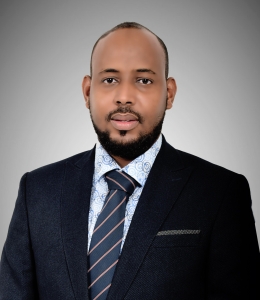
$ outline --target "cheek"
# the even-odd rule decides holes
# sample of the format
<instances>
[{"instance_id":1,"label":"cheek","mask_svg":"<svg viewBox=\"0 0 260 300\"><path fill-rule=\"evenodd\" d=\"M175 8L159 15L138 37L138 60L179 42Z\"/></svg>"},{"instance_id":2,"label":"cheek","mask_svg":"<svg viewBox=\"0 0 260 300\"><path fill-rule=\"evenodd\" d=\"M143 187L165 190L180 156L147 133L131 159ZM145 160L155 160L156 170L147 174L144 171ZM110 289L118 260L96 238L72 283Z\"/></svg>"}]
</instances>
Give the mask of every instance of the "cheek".
<instances>
[{"instance_id":1,"label":"cheek","mask_svg":"<svg viewBox=\"0 0 260 300\"><path fill-rule=\"evenodd\" d=\"M91 93L90 96L90 106L91 114L94 120L101 122L105 117L107 113L107 103L102 95Z\"/></svg>"},{"instance_id":2,"label":"cheek","mask_svg":"<svg viewBox=\"0 0 260 300\"><path fill-rule=\"evenodd\" d=\"M92 114L99 115L100 111L101 113L103 109L102 108L102 107L98 101L96 101L96 100L94 97L90 99L90 105L92 113Z\"/></svg>"},{"instance_id":3,"label":"cheek","mask_svg":"<svg viewBox=\"0 0 260 300\"><path fill-rule=\"evenodd\" d=\"M103 129L106 122L105 121L106 115L107 115L106 111L103 110L99 105L95 103L96 104L92 104L90 108L92 118L96 125Z\"/></svg>"},{"instance_id":4,"label":"cheek","mask_svg":"<svg viewBox=\"0 0 260 300\"><path fill-rule=\"evenodd\" d=\"M161 119L166 109L166 95L163 99L161 94L157 97L154 95L145 101L143 101L143 104L141 109L143 113L143 117L148 121L153 124Z\"/></svg>"}]
</instances>

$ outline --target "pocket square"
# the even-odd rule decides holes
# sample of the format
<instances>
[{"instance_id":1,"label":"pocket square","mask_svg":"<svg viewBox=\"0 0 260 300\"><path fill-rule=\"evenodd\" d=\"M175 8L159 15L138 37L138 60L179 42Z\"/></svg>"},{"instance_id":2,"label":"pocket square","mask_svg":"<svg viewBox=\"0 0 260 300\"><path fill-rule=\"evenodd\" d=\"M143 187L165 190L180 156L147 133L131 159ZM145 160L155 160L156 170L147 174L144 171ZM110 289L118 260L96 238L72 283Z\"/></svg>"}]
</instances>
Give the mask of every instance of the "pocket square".
<instances>
[{"instance_id":1,"label":"pocket square","mask_svg":"<svg viewBox=\"0 0 260 300\"><path fill-rule=\"evenodd\" d=\"M199 234L200 232L200 230L168 230L164 231L159 231L157 234L157 236L172 235L176 235L193 234Z\"/></svg>"}]
</instances>

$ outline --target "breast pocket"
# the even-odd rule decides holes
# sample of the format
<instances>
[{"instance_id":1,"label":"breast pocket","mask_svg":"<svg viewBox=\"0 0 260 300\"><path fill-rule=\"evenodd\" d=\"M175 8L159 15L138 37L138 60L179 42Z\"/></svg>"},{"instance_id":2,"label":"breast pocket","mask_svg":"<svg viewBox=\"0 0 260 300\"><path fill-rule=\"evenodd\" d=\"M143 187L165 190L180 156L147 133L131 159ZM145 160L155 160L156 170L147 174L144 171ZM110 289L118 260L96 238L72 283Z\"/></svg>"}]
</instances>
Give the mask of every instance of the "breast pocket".
<instances>
[{"instance_id":1,"label":"breast pocket","mask_svg":"<svg viewBox=\"0 0 260 300\"><path fill-rule=\"evenodd\" d=\"M153 239L152 247L160 248L167 247L195 247L199 245L200 237L201 235L200 230L171 230L169 231L164 231L158 232L157 236Z\"/></svg>"}]
</instances>

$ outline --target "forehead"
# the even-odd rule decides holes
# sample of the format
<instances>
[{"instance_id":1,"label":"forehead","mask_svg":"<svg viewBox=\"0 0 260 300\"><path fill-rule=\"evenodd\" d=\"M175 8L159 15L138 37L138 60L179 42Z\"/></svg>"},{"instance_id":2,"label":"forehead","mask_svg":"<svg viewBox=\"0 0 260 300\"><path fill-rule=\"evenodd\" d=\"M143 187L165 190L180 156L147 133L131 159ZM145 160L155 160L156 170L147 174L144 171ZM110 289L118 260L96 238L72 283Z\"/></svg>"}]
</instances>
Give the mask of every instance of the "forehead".
<instances>
[{"instance_id":1,"label":"forehead","mask_svg":"<svg viewBox=\"0 0 260 300\"><path fill-rule=\"evenodd\" d=\"M151 69L157 73L164 76L165 70L165 55L162 47L155 35L144 29L130 28L132 29L119 29L109 34L98 42L92 56L92 66L93 74L107 68L114 68L124 71L132 69L147 68Z\"/></svg>"}]
</instances>

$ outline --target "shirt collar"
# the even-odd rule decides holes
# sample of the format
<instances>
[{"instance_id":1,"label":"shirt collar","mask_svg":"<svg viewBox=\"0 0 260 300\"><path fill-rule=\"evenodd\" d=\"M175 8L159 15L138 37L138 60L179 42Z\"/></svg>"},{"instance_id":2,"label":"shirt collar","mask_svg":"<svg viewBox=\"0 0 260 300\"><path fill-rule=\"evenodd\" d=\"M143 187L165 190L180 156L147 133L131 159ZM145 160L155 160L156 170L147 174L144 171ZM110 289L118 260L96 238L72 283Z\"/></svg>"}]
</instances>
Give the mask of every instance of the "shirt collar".
<instances>
[{"instance_id":1,"label":"shirt collar","mask_svg":"<svg viewBox=\"0 0 260 300\"><path fill-rule=\"evenodd\" d=\"M162 142L162 138L161 133L156 142L144 153L132 161L126 166L122 169L117 163L107 152L98 141L97 143L95 153L95 168L93 180L94 185L106 172L116 169L122 170L132 177L142 186L144 185L148 176L155 159L161 147Z\"/></svg>"}]
</instances>

